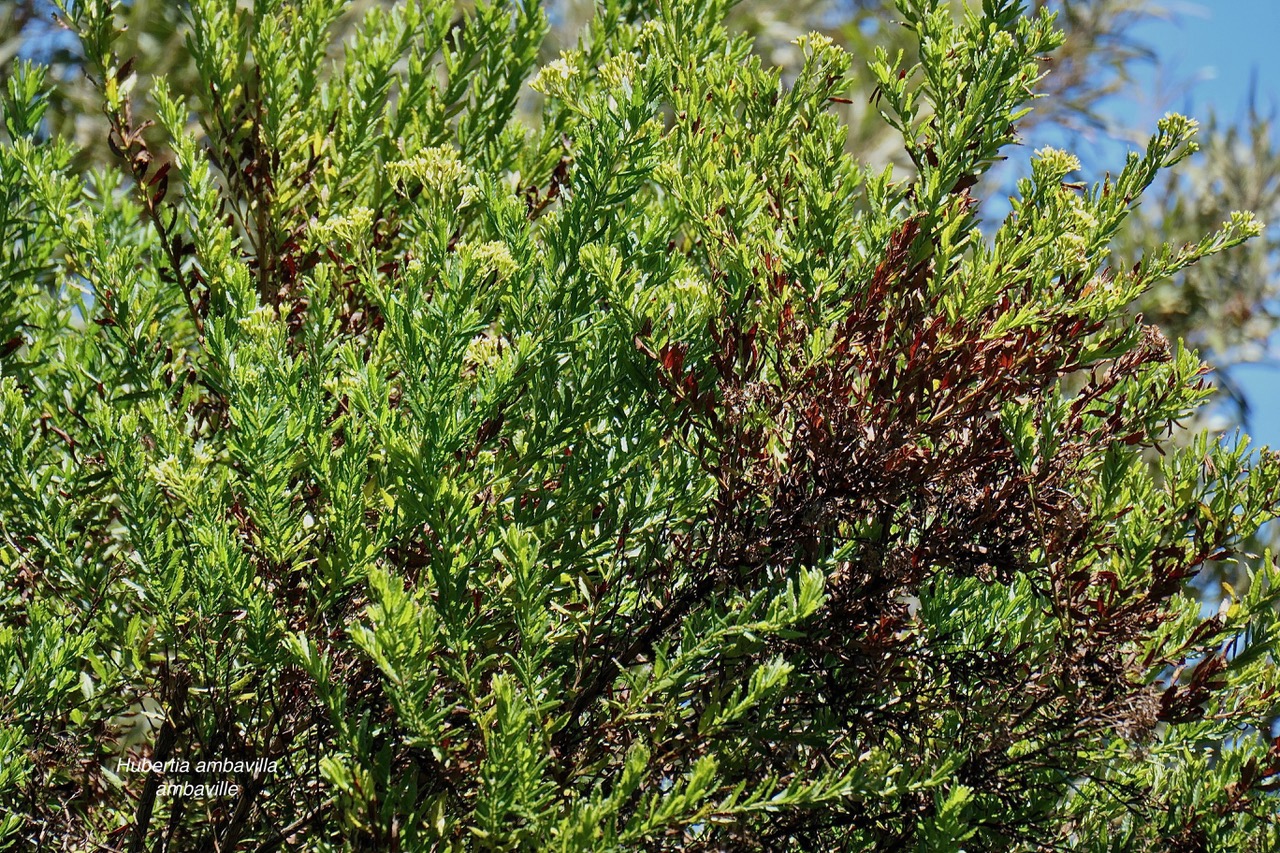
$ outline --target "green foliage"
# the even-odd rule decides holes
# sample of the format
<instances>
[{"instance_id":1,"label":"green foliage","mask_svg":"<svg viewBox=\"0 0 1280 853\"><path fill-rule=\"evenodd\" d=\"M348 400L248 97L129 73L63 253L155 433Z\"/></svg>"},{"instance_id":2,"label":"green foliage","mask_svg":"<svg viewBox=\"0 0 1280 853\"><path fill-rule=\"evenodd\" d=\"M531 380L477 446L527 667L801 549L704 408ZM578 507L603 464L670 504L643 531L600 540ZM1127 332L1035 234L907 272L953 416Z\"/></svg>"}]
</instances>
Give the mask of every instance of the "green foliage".
<instances>
[{"instance_id":1,"label":"green foliage","mask_svg":"<svg viewBox=\"0 0 1280 853\"><path fill-rule=\"evenodd\" d=\"M1231 368L1242 363L1265 361L1274 355L1275 302L1280 290L1280 146L1275 139L1274 120L1253 110L1245 127L1233 127L1214 120L1207 128L1204 154L1159 187L1155 201L1124 235L1123 246L1140 245L1155 233L1172 242L1199 240L1204 224L1219 221L1229 209L1253 209L1268 226L1263 236L1237 251L1218 256L1161 283L1144 296L1138 307L1172 335L1176 334L1210 354L1218 383L1239 407L1247 425L1250 402L1233 381Z\"/></svg>"},{"instance_id":2,"label":"green foliage","mask_svg":"<svg viewBox=\"0 0 1280 853\"><path fill-rule=\"evenodd\" d=\"M168 850L1265 849L1276 846L1277 569L1238 549L1278 510L1280 459L1240 442L1168 439L1207 397L1198 356L1127 314L1159 282L1260 233L1251 216L1231 213L1216 231L1112 265L1114 239L1156 177L1193 151L1194 122L1170 115L1112 179L1078 185L1074 156L1044 148L995 235L980 233L979 179L1011 147L1058 34L1052 15L993 0L954 15L943 2L899 4L919 62L883 51L868 65L875 91L850 91L855 60L824 35L802 36L795 75L772 68L724 26L725 2L603 3L571 49L537 67L550 20L540 7L500 0L466 9L424 0L354 16L343 2L194 2L184 29L198 87L140 81L118 27L119 4L98 0L66 10L99 91L116 168L80 171L71 145L40 123L45 80L31 65L10 74L0 186L5 195L0 372L1 534L0 843L12 848ZM835 104L872 96L915 169L905 178L850 158ZM1206 619L1190 580L1222 563L1249 567L1249 582ZM135 761L245 761L232 771L133 769ZM518 118L527 85L542 96L536 121ZM236 784L206 797L161 783Z\"/></svg>"}]
</instances>

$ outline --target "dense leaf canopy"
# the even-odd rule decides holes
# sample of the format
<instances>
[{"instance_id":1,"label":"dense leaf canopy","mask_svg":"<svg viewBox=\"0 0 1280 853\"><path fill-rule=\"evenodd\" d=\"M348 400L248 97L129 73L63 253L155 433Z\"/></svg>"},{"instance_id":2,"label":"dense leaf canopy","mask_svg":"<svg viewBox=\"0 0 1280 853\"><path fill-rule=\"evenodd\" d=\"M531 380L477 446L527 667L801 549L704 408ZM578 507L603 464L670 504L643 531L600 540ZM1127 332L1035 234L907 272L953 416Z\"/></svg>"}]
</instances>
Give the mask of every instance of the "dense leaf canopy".
<instances>
[{"instance_id":1,"label":"dense leaf canopy","mask_svg":"<svg viewBox=\"0 0 1280 853\"><path fill-rule=\"evenodd\" d=\"M949 3L902 0L898 13L917 60L881 49L865 64L873 88L855 89L854 57L820 33L799 37L794 72L772 67L726 25L727 2L607 0L560 58L538 62L549 21L542 7L500 0L460 12L444 0L369 7L339 43L340 0L194 0L184 26L197 85L178 89L158 74L141 87L110 2L97 0L66 11L106 118L113 169L85 168L65 135L47 132L44 71L23 62L8 77L0 162L0 475L0 809L0 843L19 850L1264 850L1279 847L1275 566L1242 547L1280 505L1280 459L1245 442L1167 439L1209 396L1198 356L1130 313L1135 300L1184 270L1261 232L1241 213L1190 241L1116 260L1116 237L1157 175L1194 151L1195 122L1172 114L1109 176L1091 183L1070 153L1013 146L1060 33L1050 13L992 0L956 12ZM905 172L851 157L839 108L860 98L895 132ZM1006 218L984 235L982 175L1002 156L1031 160ZM1189 580L1226 563L1250 580L1207 614Z\"/></svg>"}]
</instances>

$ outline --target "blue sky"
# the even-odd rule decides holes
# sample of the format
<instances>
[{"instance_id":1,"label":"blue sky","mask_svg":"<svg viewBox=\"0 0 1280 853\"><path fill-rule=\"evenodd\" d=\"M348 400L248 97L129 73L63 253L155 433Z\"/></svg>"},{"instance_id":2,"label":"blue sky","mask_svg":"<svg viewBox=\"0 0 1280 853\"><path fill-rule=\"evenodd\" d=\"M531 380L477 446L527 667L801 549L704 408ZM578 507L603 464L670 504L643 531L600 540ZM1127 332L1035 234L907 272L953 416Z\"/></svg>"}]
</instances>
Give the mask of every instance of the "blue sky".
<instances>
[{"instance_id":1,"label":"blue sky","mask_svg":"<svg viewBox=\"0 0 1280 853\"><path fill-rule=\"evenodd\" d=\"M1155 80L1150 72L1143 75L1150 96L1156 94L1163 84L1172 90L1190 82L1184 96L1158 103L1151 97L1148 105L1154 114L1168 108L1191 109L1205 117L1212 108L1225 118L1241 115L1245 107L1251 81L1256 73L1260 100L1264 106L1280 100L1280 53L1275 42L1280 38L1280 3L1275 0L1215 0L1208 2L1173 1L1164 4L1176 13L1172 20L1146 24L1138 30L1139 36L1158 51L1165 80Z\"/></svg>"},{"instance_id":2,"label":"blue sky","mask_svg":"<svg viewBox=\"0 0 1280 853\"><path fill-rule=\"evenodd\" d=\"M1204 120L1213 112L1224 121L1238 120L1246 114L1250 89L1256 82L1257 103L1265 114L1273 111L1280 116L1280 0L1203 0L1199 2L1174 2L1169 3L1178 14L1174 21L1146 24L1139 33L1158 53L1161 75L1149 70L1142 77L1143 91L1121 108L1127 109L1126 123L1147 126L1170 108ZM1280 448L1280 366L1257 365L1235 369L1234 374L1246 390L1253 408L1251 431L1256 441ZM1272 344L1280 352L1280 339Z\"/></svg>"}]
</instances>

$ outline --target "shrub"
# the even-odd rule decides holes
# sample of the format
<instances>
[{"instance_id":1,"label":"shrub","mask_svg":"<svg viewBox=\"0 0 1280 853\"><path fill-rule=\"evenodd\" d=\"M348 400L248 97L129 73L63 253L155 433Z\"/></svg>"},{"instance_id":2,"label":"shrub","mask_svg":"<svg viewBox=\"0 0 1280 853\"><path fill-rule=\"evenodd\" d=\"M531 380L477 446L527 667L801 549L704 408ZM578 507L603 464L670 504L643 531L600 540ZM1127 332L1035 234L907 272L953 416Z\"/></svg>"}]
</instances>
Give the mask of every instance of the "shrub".
<instances>
[{"instance_id":1,"label":"shrub","mask_svg":"<svg viewBox=\"0 0 1280 853\"><path fill-rule=\"evenodd\" d=\"M1041 149L1000 227L982 232L982 172L1009 151L1056 33L1051 16L992 0L955 18L946 3L902 0L920 64L874 56L875 92L845 92L852 58L819 35L800 39L804 67L786 81L721 26L724 1L604 2L576 48L534 71L547 17L538 6L494 0L460 16L443 0L371 10L336 52L328 36L345 3L193 0L187 44L201 85L189 104L157 78L142 92L129 57L116 56L112 4L97 0L67 12L100 91L120 169L77 174L70 144L42 134L42 69L24 64L12 74L4 108L0 397L4 591L0 600L0 835L13 849L307 850L1272 849L1280 748L1268 729L1277 705L1275 567L1238 548L1277 509L1280 463L1244 442L1166 440L1207 395L1200 360L1125 309L1154 283L1258 232L1245 214L1197 243L1153 249L1131 267L1110 266L1113 237L1157 174L1193 151L1194 122L1171 115L1115 175L1086 186L1070 154ZM850 158L831 102L871 96L901 136L912 174L873 173ZM1192 578L1224 560L1247 565L1252 581L1205 616ZM515 119L531 76L536 123Z\"/></svg>"}]
</instances>

